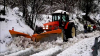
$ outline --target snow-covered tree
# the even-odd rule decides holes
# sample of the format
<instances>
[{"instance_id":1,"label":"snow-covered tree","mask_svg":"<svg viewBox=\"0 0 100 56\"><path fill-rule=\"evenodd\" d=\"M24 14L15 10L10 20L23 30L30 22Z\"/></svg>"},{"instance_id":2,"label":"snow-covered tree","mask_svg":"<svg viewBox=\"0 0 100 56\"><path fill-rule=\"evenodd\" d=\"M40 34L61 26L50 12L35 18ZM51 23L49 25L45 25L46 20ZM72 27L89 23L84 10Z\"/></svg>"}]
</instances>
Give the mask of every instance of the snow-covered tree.
<instances>
[{"instance_id":1,"label":"snow-covered tree","mask_svg":"<svg viewBox=\"0 0 100 56\"><path fill-rule=\"evenodd\" d=\"M79 0L79 6L78 6L80 10L81 10L86 13L85 18L87 21L88 19L88 15L91 11L93 13L97 11L97 8L96 10L97 6L94 2L94 0ZM87 23L87 22L86 21L86 23Z\"/></svg>"}]
</instances>

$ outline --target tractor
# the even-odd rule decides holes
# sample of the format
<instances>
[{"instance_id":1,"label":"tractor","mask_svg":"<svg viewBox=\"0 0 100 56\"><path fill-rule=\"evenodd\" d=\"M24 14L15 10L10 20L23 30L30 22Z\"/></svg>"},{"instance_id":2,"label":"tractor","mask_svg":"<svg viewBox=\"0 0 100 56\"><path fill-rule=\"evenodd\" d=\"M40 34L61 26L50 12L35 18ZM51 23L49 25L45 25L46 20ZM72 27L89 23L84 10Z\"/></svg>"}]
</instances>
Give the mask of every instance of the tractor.
<instances>
[{"instance_id":1,"label":"tractor","mask_svg":"<svg viewBox=\"0 0 100 56\"><path fill-rule=\"evenodd\" d=\"M50 22L43 24L43 27L36 27L35 31L35 35L34 33L32 36L30 36L27 34L15 31L9 30L9 31L11 35L17 35L15 34L19 35L26 36L24 37L30 38L34 41L36 42L40 41L44 39L47 40L51 40L49 39L49 36L53 36L53 37L50 37L52 40L54 37L54 36L51 34L59 34L62 38L64 42L67 42L68 40L68 38L72 38L76 36L76 30L74 22L70 21L69 18L69 13L65 11L61 10L58 10L53 13L52 14L52 22Z\"/></svg>"},{"instance_id":2,"label":"tractor","mask_svg":"<svg viewBox=\"0 0 100 56\"><path fill-rule=\"evenodd\" d=\"M75 24L74 23L69 21L69 13L65 11L61 10L58 10L53 13L52 14L52 22L47 23L43 24L43 25L42 29L41 27L36 27L36 29L35 33L37 33L36 36L38 34L39 35L40 33L40 39L42 36L41 35L45 35L52 34L60 33L62 38L63 38L64 43L65 42L68 41L68 38L72 38L76 36L76 31ZM39 31L43 31L43 33L41 32ZM43 34L41 34L41 33L42 33ZM45 33L46 33L47 34L45 34ZM34 35L33 36L34 38ZM45 37L46 36L44 36L44 37ZM37 41L38 41L38 40L37 39Z\"/></svg>"}]
</instances>

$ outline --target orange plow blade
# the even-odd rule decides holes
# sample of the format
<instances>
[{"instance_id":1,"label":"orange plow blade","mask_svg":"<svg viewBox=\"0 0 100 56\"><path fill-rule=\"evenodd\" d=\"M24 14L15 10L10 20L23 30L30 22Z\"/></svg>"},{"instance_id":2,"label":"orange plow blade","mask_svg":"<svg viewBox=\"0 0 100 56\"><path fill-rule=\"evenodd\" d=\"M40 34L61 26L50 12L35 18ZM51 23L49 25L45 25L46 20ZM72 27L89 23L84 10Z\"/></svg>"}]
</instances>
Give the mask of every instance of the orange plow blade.
<instances>
[{"instance_id":1,"label":"orange plow blade","mask_svg":"<svg viewBox=\"0 0 100 56\"><path fill-rule=\"evenodd\" d=\"M36 38L35 39L36 42L42 40L42 39L47 37L47 39L49 35L50 37L50 34L53 34L58 33L59 34L63 31L60 29L56 29L58 30L54 30L46 32L40 34L36 34L32 35L32 38Z\"/></svg>"},{"instance_id":2,"label":"orange plow blade","mask_svg":"<svg viewBox=\"0 0 100 56\"><path fill-rule=\"evenodd\" d=\"M10 34L13 35L17 35L24 36L25 37L30 38L32 37L27 34L15 31L11 30L9 30Z\"/></svg>"},{"instance_id":3,"label":"orange plow blade","mask_svg":"<svg viewBox=\"0 0 100 56\"><path fill-rule=\"evenodd\" d=\"M27 34L15 31L11 30L9 30L10 33L13 37L13 35L22 36L29 38L30 38L34 41L32 42L36 41L36 42L40 41L44 39L47 40L47 39L50 40L49 37L47 36L50 36L52 34L57 34L58 33L59 34L63 31L61 29L57 29L57 30L48 31L40 34L35 34L31 36L30 36ZM53 39L51 36L50 38Z\"/></svg>"}]
</instances>

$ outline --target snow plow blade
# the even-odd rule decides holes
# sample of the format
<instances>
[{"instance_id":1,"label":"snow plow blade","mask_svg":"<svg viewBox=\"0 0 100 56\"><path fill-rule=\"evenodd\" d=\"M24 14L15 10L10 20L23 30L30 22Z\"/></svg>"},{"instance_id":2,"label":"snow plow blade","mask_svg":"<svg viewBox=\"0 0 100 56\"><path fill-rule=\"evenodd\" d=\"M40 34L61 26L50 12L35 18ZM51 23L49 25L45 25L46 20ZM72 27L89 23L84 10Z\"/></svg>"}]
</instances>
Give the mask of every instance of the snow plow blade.
<instances>
[{"instance_id":1,"label":"snow plow blade","mask_svg":"<svg viewBox=\"0 0 100 56\"><path fill-rule=\"evenodd\" d=\"M50 34L59 34L63 31L61 29L57 29L57 30L48 31L43 33L37 34L33 34L35 35L30 36L27 34L15 31L11 30L9 30L10 34L13 36L23 36L29 38L31 38L33 42L43 41L52 39L56 39L53 37L49 37L51 38L47 37L52 35Z\"/></svg>"},{"instance_id":2,"label":"snow plow blade","mask_svg":"<svg viewBox=\"0 0 100 56\"><path fill-rule=\"evenodd\" d=\"M31 36L27 34L15 31L11 30L9 30L10 34L13 36L23 36L29 38L31 38Z\"/></svg>"},{"instance_id":3,"label":"snow plow blade","mask_svg":"<svg viewBox=\"0 0 100 56\"><path fill-rule=\"evenodd\" d=\"M32 35L33 41L35 37L35 41L37 42L42 40L45 41L42 39L47 39L45 40L49 39L48 36L50 36L52 34L59 34L63 31L61 29L57 29L57 30L48 31L43 33L37 34ZM50 38L54 39L51 37L50 37Z\"/></svg>"}]
</instances>

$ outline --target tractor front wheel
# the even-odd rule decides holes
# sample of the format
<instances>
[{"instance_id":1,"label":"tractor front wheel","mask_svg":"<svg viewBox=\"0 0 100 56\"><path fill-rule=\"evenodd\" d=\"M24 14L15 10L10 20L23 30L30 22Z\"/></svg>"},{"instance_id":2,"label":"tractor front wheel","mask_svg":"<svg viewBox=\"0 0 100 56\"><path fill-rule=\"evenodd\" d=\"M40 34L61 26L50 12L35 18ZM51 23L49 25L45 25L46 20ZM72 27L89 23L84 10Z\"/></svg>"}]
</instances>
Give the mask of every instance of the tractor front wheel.
<instances>
[{"instance_id":1,"label":"tractor front wheel","mask_svg":"<svg viewBox=\"0 0 100 56\"><path fill-rule=\"evenodd\" d=\"M63 40L63 42L67 42L68 40L67 36L66 38L65 30L63 29L62 28L61 36Z\"/></svg>"}]
</instances>

